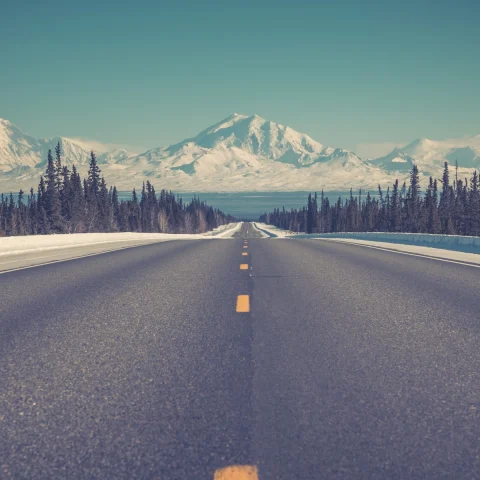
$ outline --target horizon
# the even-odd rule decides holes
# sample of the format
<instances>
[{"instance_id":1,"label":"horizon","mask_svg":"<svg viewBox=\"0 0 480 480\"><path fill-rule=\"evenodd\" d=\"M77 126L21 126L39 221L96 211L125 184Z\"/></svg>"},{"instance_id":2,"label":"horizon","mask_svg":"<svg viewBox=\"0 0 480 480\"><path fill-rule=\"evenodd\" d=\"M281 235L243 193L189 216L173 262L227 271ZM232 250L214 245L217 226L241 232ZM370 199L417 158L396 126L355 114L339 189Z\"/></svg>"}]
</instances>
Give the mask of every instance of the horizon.
<instances>
[{"instance_id":1,"label":"horizon","mask_svg":"<svg viewBox=\"0 0 480 480\"><path fill-rule=\"evenodd\" d=\"M147 1L137 3L134 10L125 2L85 2L77 6L54 0L43 6L28 0L21 7L9 3L3 10L9 21L0 32L2 43L11 47L5 50L5 62L9 67L0 79L0 89L5 92L0 105L0 115L39 139L58 136L132 147L137 151L175 144L234 112L253 112L303 133L325 145L353 151L363 158L378 156L418 138L443 139L470 137L480 132L480 100L475 82L480 73L480 65L473 60L480 45L475 23L480 13L480 4L467 1L443 1L436 3L408 1L396 6L373 0L363 3L346 1L330 5L312 5L305 1L292 6L283 1L244 2L241 7L210 1L199 4L189 0L166 6Z\"/></svg>"},{"instance_id":2,"label":"horizon","mask_svg":"<svg viewBox=\"0 0 480 480\"><path fill-rule=\"evenodd\" d=\"M48 135L45 137L40 137L33 132L27 132L19 125L6 118L0 117L0 121L5 121L11 124L25 134L35 138L40 138L44 140L62 138L70 141L88 151L93 150L95 154L100 154L117 149L125 150L133 156L140 155L145 153L150 150L169 147L179 142L163 145L159 145L149 148L142 148L119 144L111 144L103 142L99 139L88 139L74 136L68 137L60 133ZM392 143L378 144L377 151L382 150L383 154L375 156L369 157L362 155L356 150L350 150L340 145L329 145L315 138L309 137L313 140L327 147L338 148L350 151L355 154L364 159L375 158L391 153L395 149L402 149L407 147L416 142L425 140L436 142L443 142L473 139L480 136L480 132L472 135L466 135L456 138L451 137L443 138L437 138L417 137L406 142L396 144ZM249 118L258 117L264 120L275 123L282 126L293 128L289 125L280 124L272 120L264 117L256 113L249 115L237 112L233 112L221 120L202 128L194 135L190 137L184 137L180 142L186 141L194 138L203 131L217 124L224 122L232 117L237 115L242 117ZM298 133L308 135L303 132L296 132Z\"/></svg>"}]
</instances>

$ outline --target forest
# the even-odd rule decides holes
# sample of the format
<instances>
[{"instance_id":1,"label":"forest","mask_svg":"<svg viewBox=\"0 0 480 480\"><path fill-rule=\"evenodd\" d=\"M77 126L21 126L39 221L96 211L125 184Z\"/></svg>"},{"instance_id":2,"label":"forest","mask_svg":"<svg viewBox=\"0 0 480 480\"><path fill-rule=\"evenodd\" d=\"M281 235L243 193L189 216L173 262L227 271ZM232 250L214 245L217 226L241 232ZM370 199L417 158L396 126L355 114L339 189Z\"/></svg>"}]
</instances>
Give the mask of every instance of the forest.
<instances>
[{"instance_id":1,"label":"forest","mask_svg":"<svg viewBox=\"0 0 480 480\"><path fill-rule=\"evenodd\" d=\"M46 172L41 178L36 193L32 187L27 195L21 189L17 195L0 195L0 236L83 233L92 232L147 232L170 233L203 233L224 224L234 221L233 217L209 206L196 197L187 203L169 191L163 190L157 194L153 185L147 180L138 195L134 188L130 200L120 200L115 186L109 188L102 176L95 154L91 152L87 178L82 179L74 164L71 170L63 164L60 144L56 144L54 160L51 149L48 153Z\"/></svg>"},{"instance_id":2,"label":"forest","mask_svg":"<svg viewBox=\"0 0 480 480\"><path fill-rule=\"evenodd\" d=\"M450 180L449 164L445 161L442 178L437 180L431 177L422 195L417 165L413 166L409 176L409 181L400 186L398 180L385 192L379 184L376 196L362 194L361 189L356 196L350 189L350 196L345 199L339 198L332 203L323 192L308 195L307 204L301 209L288 210L277 208L272 212L262 214L259 221L296 232L313 233L357 232L397 232L443 234L476 236L480 235L480 197L478 172L474 171L470 179L458 179L458 166L456 166L454 181Z\"/></svg>"}]
</instances>

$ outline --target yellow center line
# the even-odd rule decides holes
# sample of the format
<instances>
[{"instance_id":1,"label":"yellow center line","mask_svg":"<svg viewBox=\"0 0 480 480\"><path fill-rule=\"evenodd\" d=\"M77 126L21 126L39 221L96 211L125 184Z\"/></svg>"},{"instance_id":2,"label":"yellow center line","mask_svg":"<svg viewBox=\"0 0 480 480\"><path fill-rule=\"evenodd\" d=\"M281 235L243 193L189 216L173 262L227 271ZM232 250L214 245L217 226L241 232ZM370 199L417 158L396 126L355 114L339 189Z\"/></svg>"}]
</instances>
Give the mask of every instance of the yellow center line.
<instances>
[{"instance_id":1,"label":"yellow center line","mask_svg":"<svg viewBox=\"0 0 480 480\"><path fill-rule=\"evenodd\" d=\"M238 295L237 299L236 310L237 313L246 313L250 312L250 302L249 295Z\"/></svg>"},{"instance_id":2,"label":"yellow center line","mask_svg":"<svg viewBox=\"0 0 480 480\"><path fill-rule=\"evenodd\" d=\"M214 476L214 480L259 480L257 467L253 466L245 465L236 465L216 470Z\"/></svg>"},{"instance_id":3,"label":"yellow center line","mask_svg":"<svg viewBox=\"0 0 480 480\"><path fill-rule=\"evenodd\" d=\"M248 256L248 253L247 252L243 252L242 255L243 256Z\"/></svg>"},{"instance_id":4,"label":"yellow center line","mask_svg":"<svg viewBox=\"0 0 480 480\"><path fill-rule=\"evenodd\" d=\"M248 270L248 264L240 264L240 270Z\"/></svg>"},{"instance_id":5,"label":"yellow center line","mask_svg":"<svg viewBox=\"0 0 480 480\"><path fill-rule=\"evenodd\" d=\"M249 247L246 245L244 245L243 248L246 249Z\"/></svg>"}]
</instances>

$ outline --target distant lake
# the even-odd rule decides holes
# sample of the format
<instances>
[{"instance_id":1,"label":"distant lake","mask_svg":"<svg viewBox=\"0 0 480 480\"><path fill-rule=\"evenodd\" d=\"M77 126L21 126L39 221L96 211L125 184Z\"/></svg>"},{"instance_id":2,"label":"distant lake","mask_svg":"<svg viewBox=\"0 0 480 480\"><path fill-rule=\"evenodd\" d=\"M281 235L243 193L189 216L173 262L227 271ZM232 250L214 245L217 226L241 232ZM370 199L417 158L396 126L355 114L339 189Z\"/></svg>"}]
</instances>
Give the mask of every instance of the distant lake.
<instances>
[{"instance_id":1,"label":"distant lake","mask_svg":"<svg viewBox=\"0 0 480 480\"><path fill-rule=\"evenodd\" d=\"M285 207L286 210L293 208L299 209L306 205L309 192L305 191L299 191L295 192L244 192L222 193L200 192L174 192L178 196L182 197L185 202L189 202L195 195L213 207L235 216L239 218L252 220L257 219L262 213L274 211L272 209ZM332 191L323 193L329 198L331 203L336 201L340 197L345 198L350 195L349 191ZM131 191L121 191L118 193L120 200L131 200ZM374 198L377 192L372 190L369 194ZM368 191L364 190L362 196L366 195ZM17 194L14 194L15 201L17 201ZM25 193L24 203L28 195ZM353 194L358 196L358 191ZM137 192L139 199L141 194ZM317 192L319 196L321 192Z\"/></svg>"},{"instance_id":2,"label":"distant lake","mask_svg":"<svg viewBox=\"0 0 480 480\"><path fill-rule=\"evenodd\" d=\"M296 192L245 192L223 193L198 192L178 193L186 202L190 201L194 195L205 201L213 207L240 218L251 219L258 219L259 215L266 212L270 212L275 208L280 208L284 207L288 210L292 208L301 208L306 205L309 192L301 191ZM331 202L337 200L339 196L343 198L349 196L349 192L331 191L333 192L324 192ZM131 199L131 192L119 192L119 198L124 199ZM319 196L321 192L317 192Z\"/></svg>"}]
</instances>

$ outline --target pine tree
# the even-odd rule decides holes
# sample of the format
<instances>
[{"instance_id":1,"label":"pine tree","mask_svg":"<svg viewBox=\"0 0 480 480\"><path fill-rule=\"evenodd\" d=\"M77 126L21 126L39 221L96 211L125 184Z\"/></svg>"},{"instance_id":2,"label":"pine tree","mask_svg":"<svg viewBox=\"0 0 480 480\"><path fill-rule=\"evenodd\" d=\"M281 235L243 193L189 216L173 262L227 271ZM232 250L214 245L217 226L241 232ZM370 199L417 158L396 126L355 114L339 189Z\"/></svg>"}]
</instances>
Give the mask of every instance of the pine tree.
<instances>
[{"instance_id":1,"label":"pine tree","mask_svg":"<svg viewBox=\"0 0 480 480\"><path fill-rule=\"evenodd\" d=\"M92 150L90 156L90 161L88 173L88 180L89 194L97 197L100 190L100 175L101 171L98 165L96 157Z\"/></svg>"},{"instance_id":2,"label":"pine tree","mask_svg":"<svg viewBox=\"0 0 480 480\"><path fill-rule=\"evenodd\" d=\"M100 175L101 171L98 166L95 154L91 150L88 174L88 178L84 185L86 205L86 223L88 232L96 231L102 227L101 209L99 200L101 180Z\"/></svg>"},{"instance_id":3,"label":"pine tree","mask_svg":"<svg viewBox=\"0 0 480 480\"><path fill-rule=\"evenodd\" d=\"M441 182L442 184L442 191L440 196L440 200L439 209L442 233L447 234L453 234L452 209L452 204L451 200L452 194L449 182L449 173L448 162L445 162L443 174Z\"/></svg>"},{"instance_id":4,"label":"pine tree","mask_svg":"<svg viewBox=\"0 0 480 480\"><path fill-rule=\"evenodd\" d=\"M113 210L113 218L118 230L120 231L124 231L125 225L121 216L120 212L120 208L118 196L117 188L114 186L112 190L111 202Z\"/></svg>"},{"instance_id":5,"label":"pine tree","mask_svg":"<svg viewBox=\"0 0 480 480\"><path fill-rule=\"evenodd\" d=\"M312 233L313 229L313 204L311 192L308 196L307 211L307 232L308 234Z\"/></svg>"},{"instance_id":6,"label":"pine tree","mask_svg":"<svg viewBox=\"0 0 480 480\"><path fill-rule=\"evenodd\" d=\"M61 207L59 195L59 191L57 189L57 178L55 166L53 159L51 149L48 153L46 174L45 175L45 179L46 189L44 197L42 200L42 207L44 207L49 224L49 231L56 233L61 233L62 231Z\"/></svg>"},{"instance_id":7,"label":"pine tree","mask_svg":"<svg viewBox=\"0 0 480 480\"><path fill-rule=\"evenodd\" d=\"M478 174L476 170L475 170L471 179L470 184L470 188L468 196L468 210L469 222L468 235L480 236L480 202L479 179Z\"/></svg>"},{"instance_id":8,"label":"pine tree","mask_svg":"<svg viewBox=\"0 0 480 480\"><path fill-rule=\"evenodd\" d=\"M54 167L55 177L55 185L58 192L60 193L62 185L62 179L63 169L61 161L61 149L60 142L58 142L55 148L56 158Z\"/></svg>"},{"instance_id":9,"label":"pine tree","mask_svg":"<svg viewBox=\"0 0 480 480\"><path fill-rule=\"evenodd\" d=\"M36 200L33 188L30 188L30 195L28 204L30 224L30 228L27 233L28 234L34 235L39 233L39 224L38 215L37 200Z\"/></svg>"},{"instance_id":10,"label":"pine tree","mask_svg":"<svg viewBox=\"0 0 480 480\"><path fill-rule=\"evenodd\" d=\"M410 180L409 195L406 202L407 227L409 232L416 233L421 230L420 191L419 176L418 167L414 164L410 175Z\"/></svg>"},{"instance_id":11,"label":"pine tree","mask_svg":"<svg viewBox=\"0 0 480 480\"><path fill-rule=\"evenodd\" d=\"M113 212L110 200L108 191L104 177L102 177L100 183L100 187L98 197L99 213L99 217L98 221L101 231L106 232L111 232L113 229Z\"/></svg>"}]
</instances>

